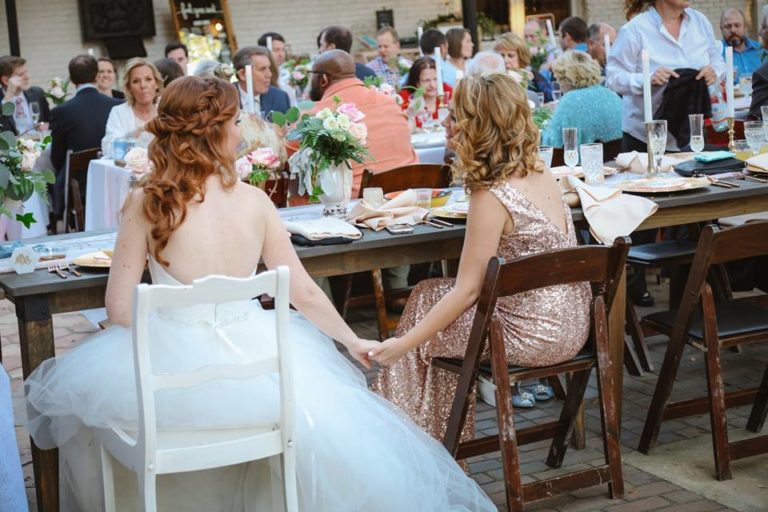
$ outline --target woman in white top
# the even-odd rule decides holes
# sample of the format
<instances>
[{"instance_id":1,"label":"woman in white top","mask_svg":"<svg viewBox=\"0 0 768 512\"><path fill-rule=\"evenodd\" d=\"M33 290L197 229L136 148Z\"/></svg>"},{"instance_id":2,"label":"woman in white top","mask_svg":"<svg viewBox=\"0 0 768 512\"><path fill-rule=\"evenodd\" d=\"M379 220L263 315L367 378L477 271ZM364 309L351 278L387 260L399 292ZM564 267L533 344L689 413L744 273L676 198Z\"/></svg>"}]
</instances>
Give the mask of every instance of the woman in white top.
<instances>
[{"instance_id":1,"label":"woman in white top","mask_svg":"<svg viewBox=\"0 0 768 512\"><path fill-rule=\"evenodd\" d=\"M157 113L156 105L163 88L163 80L157 68L149 61L139 58L128 61L123 77L123 90L127 101L113 108L108 119L104 138L102 140L102 151L104 155L111 155L113 142L120 138L138 139L139 145L146 147L153 136L144 130L145 124L154 118Z\"/></svg>"},{"instance_id":2,"label":"woman in white top","mask_svg":"<svg viewBox=\"0 0 768 512\"><path fill-rule=\"evenodd\" d=\"M676 77L675 69L690 68L701 70L696 79L704 79L709 86L725 76L725 65L721 55L721 46L716 40L712 26L704 14L690 7L687 0L630 0L624 5L629 22L622 27L611 50L606 71L608 87L623 96L624 105L622 122L624 151L637 150L646 152L646 140L643 109L642 64L641 53L643 49L649 49L653 105L654 113L661 103L664 87L671 77ZM671 137L668 144L669 151L678 149Z\"/></svg>"}]
</instances>

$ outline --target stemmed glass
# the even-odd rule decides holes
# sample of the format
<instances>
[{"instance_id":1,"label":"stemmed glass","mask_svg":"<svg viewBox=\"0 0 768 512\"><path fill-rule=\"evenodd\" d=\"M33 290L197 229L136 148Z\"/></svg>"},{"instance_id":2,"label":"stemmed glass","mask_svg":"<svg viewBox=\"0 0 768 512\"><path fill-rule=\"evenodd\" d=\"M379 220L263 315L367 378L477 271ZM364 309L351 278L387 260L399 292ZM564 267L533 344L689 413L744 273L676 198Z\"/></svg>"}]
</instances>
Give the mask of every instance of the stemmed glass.
<instances>
[{"instance_id":1,"label":"stemmed glass","mask_svg":"<svg viewBox=\"0 0 768 512\"><path fill-rule=\"evenodd\" d=\"M745 137L749 146L753 153L753 156L758 154L765 141L764 123L760 121L750 121L744 123L744 129Z\"/></svg>"},{"instance_id":2,"label":"stemmed glass","mask_svg":"<svg viewBox=\"0 0 768 512\"><path fill-rule=\"evenodd\" d=\"M573 127L571 128L563 128L562 131L564 154L564 162L571 172L572 172L579 162L579 154L577 144L577 128Z\"/></svg>"},{"instance_id":3,"label":"stemmed glass","mask_svg":"<svg viewBox=\"0 0 768 512\"><path fill-rule=\"evenodd\" d=\"M31 115L33 122L34 126L36 127L39 121L40 117L40 106L38 102L33 102L29 103Z\"/></svg>"},{"instance_id":4,"label":"stemmed glass","mask_svg":"<svg viewBox=\"0 0 768 512\"><path fill-rule=\"evenodd\" d=\"M666 149L667 139L667 120L655 120L646 123L646 126L648 134L649 158L653 157L653 165L651 169L647 174L647 177L655 177L661 174L661 162Z\"/></svg>"},{"instance_id":5,"label":"stemmed glass","mask_svg":"<svg viewBox=\"0 0 768 512\"><path fill-rule=\"evenodd\" d=\"M689 144L693 153L700 153L704 148L703 123L703 114L689 114L690 136L690 140Z\"/></svg>"}]
</instances>

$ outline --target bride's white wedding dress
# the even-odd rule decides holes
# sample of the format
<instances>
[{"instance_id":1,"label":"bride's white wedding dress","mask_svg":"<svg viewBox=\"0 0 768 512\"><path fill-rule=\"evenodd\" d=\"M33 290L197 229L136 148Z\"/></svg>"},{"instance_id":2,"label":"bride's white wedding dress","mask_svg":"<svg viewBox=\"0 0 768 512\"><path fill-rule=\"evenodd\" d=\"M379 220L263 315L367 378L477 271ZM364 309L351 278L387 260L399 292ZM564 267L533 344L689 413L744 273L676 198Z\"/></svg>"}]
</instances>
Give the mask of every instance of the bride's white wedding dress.
<instances>
[{"instance_id":1,"label":"bride's white wedding dress","mask_svg":"<svg viewBox=\"0 0 768 512\"><path fill-rule=\"evenodd\" d=\"M496 511L492 503L474 481L467 477L446 451L389 402L368 391L363 374L338 351L332 341L294 311L290 318L290 336L293 348L297 412L296 446L301 510L308 512ZM40 448L60 447L62 511L103 511L99 462L90 427L106 427L109 421L134 430L137 416L131 334L129 329L115 326L97 334L59 358L46 361L27 379L28 429ZM191 370L209 364L243 362L275 347L273 311L264 311L256 301L159 311L153 319L151 330L153 367L156 373ZM279 410L277 380L267 376L246 381L220 381L188 390L168 390L157 394L158 421L161 428L231 428L273 424ZM280 484L278 467L274 461L250 463L201 472L159 476L158 497L160 510L185 511L252 511L277 510ZM119 510L135 510L135 476L117 465ZM150 269L155 283L180 284L151 258Z\"/></svg>"}]
</instances>

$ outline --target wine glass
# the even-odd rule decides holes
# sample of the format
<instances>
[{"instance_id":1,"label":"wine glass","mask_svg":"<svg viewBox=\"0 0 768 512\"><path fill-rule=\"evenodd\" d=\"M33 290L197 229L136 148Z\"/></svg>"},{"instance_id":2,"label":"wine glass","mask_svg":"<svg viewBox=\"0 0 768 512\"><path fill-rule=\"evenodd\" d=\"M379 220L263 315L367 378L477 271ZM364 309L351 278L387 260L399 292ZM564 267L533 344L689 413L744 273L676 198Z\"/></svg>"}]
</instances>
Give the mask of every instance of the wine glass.
<instances>
[{"instance_id":1,"label":"wine glass","mask_svg":"<svg viewBox=\"0 0 768 512\"><path fill-rule=\"evenodd\" d=\"M29 103L31 115L33 122L33 123L36 127L38 123L40 118L40 106L38 102L33 101Z\"/></svg>"},{"instance_id":2,"label":"wine glass","mask_svg":"<svg viewBox=\"0 0 768 512\"><path fill-rule=\"evenodd\" d=\"M690 136L690 142L689 142L691 149L694 153L700 153L704 148L703 123L703 114L689 114Z\"/></svg>"},{"instance_id":3,"label":"wine glass","mask_svg":"<svg viewBox=\"0 0 768 512\"><path fill-rule=\"evenodd\" d=\"M579 161L579 154L577 146L577 128L572 127L570 128L563 128L562 132L564 153L564 161L569 170L573 171Z\"/></svg>"},{"instance_id":4,"label":"wine glass","mask_svg":"<svg viewBox=\"0 0 768 512\"><path fill-rule=\"evenodd\" d=\"M753 156L758 154L765 141L764 124L762 121L750 121L744 123L744 128L745 138L749 146L753 153Z\"/></svg>"},{"instance_id":5,"label":"wine glass","mask_svg":"<svg viewBox=\"0 0 768 512\"><path fill-rule=\"evenodd\" d=\"M651 177L658 176L661 172L661 162L666 149L667 139L667 120L655 120L646 123L646 126L648 134L649 158L653 158L653 166L646 176Z\"/></svg>"}]
</instances>

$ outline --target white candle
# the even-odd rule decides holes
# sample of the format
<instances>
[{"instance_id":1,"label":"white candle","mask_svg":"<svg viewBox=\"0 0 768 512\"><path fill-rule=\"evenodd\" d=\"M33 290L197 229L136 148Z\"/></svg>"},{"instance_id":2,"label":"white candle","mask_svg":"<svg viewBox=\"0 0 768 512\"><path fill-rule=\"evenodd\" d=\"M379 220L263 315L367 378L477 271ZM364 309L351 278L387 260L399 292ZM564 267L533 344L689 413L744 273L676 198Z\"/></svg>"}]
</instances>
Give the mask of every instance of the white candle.
<instances>
[{"instance_id":1,"label":"white candle","mask_svg":"<svg viewBox=\"0 0 768 512\"><path fill-rule=\"evenodd\" d=\"M266 45L267 45L267 49L271 52L273 51L272 42L272 38L271 36L267 36Z\"/></svg>"},{"instance_id":2,"label":"white candle","mask_svg":"<svg viewBox=\"0 0 768 512\"><path fill-rule=\"evenodd\" d=\"M422 57L423 55L423 51L421 48L420 42L423 35L423 27L418 25L417 30L417 44L419 48L419 53Z\"/></svg>"},{"instance_id":3,"label":"white candle","mask_svg":"<svg viewBox=\"0 0 768 512\"><path fill-rule=\"evenodd\" d=\"M611 46L609 34L605 34L604 37L605 56L606 64L606 66L610 55Z\"/></svg>"},{"instance_id":4,"label":"white candle","mask_svg":"<svg viewBox=\"0 0 768 512\"><path fill-rule=\"evenodd\" d=\"M546 19L546 23L548 36L550 44L553 52L557 53L559 47L557 43L551 19Z\"/></svg>"},{"instance_id":5,"label":"white candle","mask_svg":"<svg viewBox=\"0 0 768 512\"><path fill-rule=\"evenodd\" d=\"M653 121L652 102L651 79L650 70L649 53L647 49L642 49L642 55L643 90L644 108L644 118L646 123Z\"/></svg>"},{"instance_id":6,"label":"white candle","mask_svg":"<svg viewBox=\"0 0 768 512\"><path fill-rule=\"evenodd\" d=\"M93 57L94 55L95 57L95 52L94 48L88 48L88 55Z\"/></svg>"},{"instance_id":7,"label":"white candle","mask_svg":"<svg viewBox=\"0 0 768 512\"><path fill-rule=\"evenodd\" d=\"M444 96L444 90L442 72L442 58L440 45L434 48L434 58L436 66L437 86L438 96Z\"/></svg>"},{"instance_id":8,"label":"white candle","mask_svg":"<svg viewBox=\"0 0 768 512\"><path fill-rule=\"evenodd\" d=\"M254 93L253 84L252 65L249 64L245 66L246 83L247 103L246 107L249 114L254 114L255 112Z\"/></svg>"},{"instance_id":9,"label":"white candle","mask_svg":"<svg viewBox=\"0 0 768 512\"><path fill-rule=\"evenodd\" d=\"M733 58L733 47L729 46L726 49L726 75L725 79L726 85L727 115L728 117L733 118L735 117L734 101L734 81Z\"/></svg>"}]
</instances>

